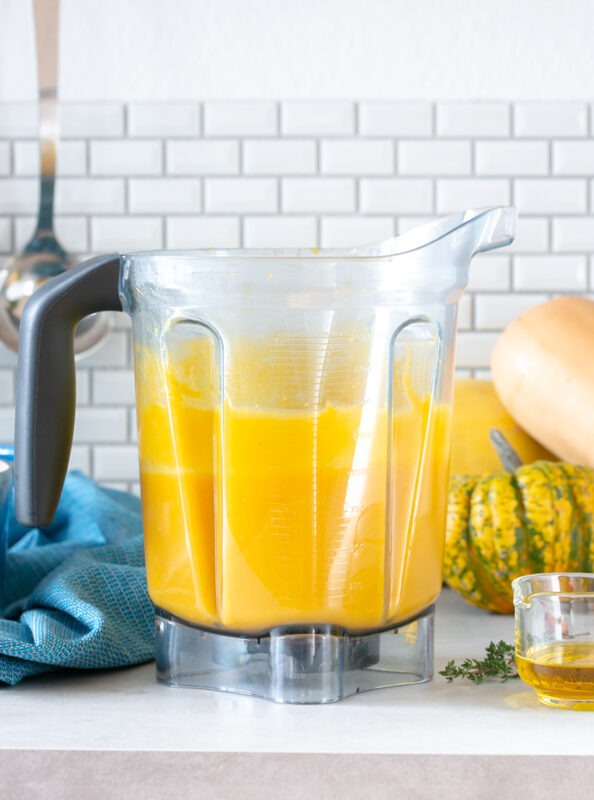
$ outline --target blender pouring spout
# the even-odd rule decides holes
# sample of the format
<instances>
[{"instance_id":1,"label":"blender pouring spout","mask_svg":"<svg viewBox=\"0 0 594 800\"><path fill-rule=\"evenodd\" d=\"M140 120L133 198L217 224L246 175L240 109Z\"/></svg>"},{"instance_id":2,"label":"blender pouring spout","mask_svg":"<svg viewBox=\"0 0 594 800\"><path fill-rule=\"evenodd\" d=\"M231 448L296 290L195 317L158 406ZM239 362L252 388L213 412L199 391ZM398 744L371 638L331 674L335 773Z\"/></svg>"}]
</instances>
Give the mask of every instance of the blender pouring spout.
<instances>
[{"instance_id":1,"label":"blender pouring spout","mask_svg":"<svg viewBox=\"0 0 594 800\"><path fill-rule=\"evenodd\" d=\"M448 250L459 259L470 261L475 254L499 248L510 244L514 239L517 222L517 210L513 207L496 206L469 210L437 219L418 226L397 236L377 243L355 248L349 251L349 255L357 257L387 257L414 253L420 255L422 250L439 248ZM426 253L433 258L433 253Z\"/></svg>"}]
</instances>

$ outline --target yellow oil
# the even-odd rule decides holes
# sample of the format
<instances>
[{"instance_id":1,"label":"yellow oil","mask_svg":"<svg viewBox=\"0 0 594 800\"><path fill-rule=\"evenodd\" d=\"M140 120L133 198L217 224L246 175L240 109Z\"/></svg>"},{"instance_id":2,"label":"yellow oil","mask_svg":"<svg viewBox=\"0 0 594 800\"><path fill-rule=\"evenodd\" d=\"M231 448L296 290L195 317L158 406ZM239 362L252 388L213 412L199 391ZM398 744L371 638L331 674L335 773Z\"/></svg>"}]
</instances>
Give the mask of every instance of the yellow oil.
<instances>
[{"instance_id":1,"label":"yellow oil","mask_svg":"<svg viewBox=\"0 0 594 800\"><path fill-rule=\"evenodd\" d=\"M594 710L594 642L573 642L557 642L532 648L527 651L525 656L516 656L517 666L520 677L538 693L540 699L547 704L565 708Z\"/></svg>"}]
</instances>

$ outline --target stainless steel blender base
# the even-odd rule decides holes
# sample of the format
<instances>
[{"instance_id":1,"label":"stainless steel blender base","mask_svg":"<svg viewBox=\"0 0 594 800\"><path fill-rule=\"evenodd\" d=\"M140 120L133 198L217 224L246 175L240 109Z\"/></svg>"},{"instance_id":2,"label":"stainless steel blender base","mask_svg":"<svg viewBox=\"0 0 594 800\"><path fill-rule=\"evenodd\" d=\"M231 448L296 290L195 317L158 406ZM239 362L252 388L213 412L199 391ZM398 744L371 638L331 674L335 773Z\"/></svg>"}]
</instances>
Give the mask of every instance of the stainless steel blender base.
<instances>
[{"instance_id":1,"label":"stainless steel blender base","mask_svg":"<svg viewBox=\"0 0 594 800\"><path fill-rule=\"evenodd\" d=\"M253 695L277 702L302 704L332 702L368 690L427 681L433 676L433 629L434 609L432 605L417 619L393 629L365 635L351 635L334 626L282 627L260 637L226 635L194 627L157 609L156 659L158 680L170 685L208 689Z\"/></svg>"}]
</instances>

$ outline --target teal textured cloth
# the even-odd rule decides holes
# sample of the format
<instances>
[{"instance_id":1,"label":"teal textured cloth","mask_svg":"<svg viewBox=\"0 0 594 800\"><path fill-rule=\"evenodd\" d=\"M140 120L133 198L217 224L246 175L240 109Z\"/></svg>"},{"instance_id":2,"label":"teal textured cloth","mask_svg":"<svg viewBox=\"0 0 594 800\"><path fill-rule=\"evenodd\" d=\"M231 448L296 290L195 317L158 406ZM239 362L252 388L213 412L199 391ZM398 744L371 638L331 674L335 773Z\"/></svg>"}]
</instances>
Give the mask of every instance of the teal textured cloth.
<instances>
[{"instance_id":1,"label":"teal textured cloth","mask_svg":"<svg viewBox=\"0 0 594 800\"><path fill-rule=\"evenodd\" d=\"M14 514L14 501L11 494L4 532L7 543L5 574L0 579L2 614L0 621L0 682L15 684L25 677L57 668L109 668L145 662L154 659L154 609L147 592L139 498L126 493L102 488L81 473L68 474L54 523L46 529L27 529L17 524Z\"/></svg>"}]
</instances>

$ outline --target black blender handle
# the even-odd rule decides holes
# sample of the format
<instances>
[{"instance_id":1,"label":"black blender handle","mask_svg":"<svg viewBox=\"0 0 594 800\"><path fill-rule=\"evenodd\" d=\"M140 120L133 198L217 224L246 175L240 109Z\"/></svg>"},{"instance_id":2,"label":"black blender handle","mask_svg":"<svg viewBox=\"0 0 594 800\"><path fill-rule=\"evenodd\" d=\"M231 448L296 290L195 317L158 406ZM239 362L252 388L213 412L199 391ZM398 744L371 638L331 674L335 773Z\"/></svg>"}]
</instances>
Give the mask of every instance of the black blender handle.
<instances>
[{"instance_id":1,"label":"black blender handle","mask_svg":"<svg viewBox=\"0 0 594 800\"><path fill-rule=\"evenodd\" d=\"M48 281L36 291L26 303L19 327L19 353L18 357L14 479L16 516L19 523L29 527L46 527L52 522L57 508L68 466L73 434L76 397L75 387L74 336L76 327L82 318L98 311L123 310L119 294L120 259L118 253L92 258Z\"/></svg>"}]
</instances>

